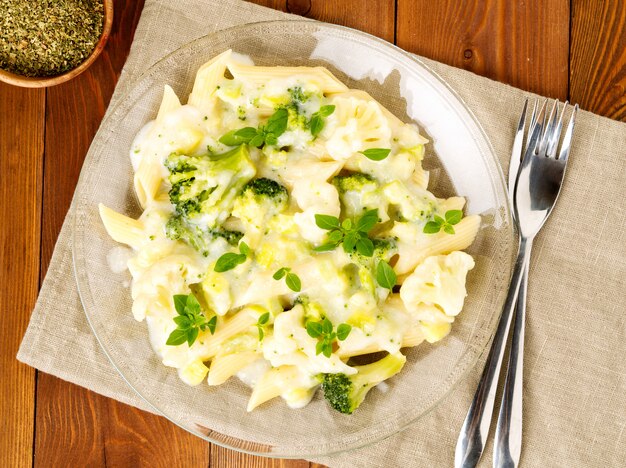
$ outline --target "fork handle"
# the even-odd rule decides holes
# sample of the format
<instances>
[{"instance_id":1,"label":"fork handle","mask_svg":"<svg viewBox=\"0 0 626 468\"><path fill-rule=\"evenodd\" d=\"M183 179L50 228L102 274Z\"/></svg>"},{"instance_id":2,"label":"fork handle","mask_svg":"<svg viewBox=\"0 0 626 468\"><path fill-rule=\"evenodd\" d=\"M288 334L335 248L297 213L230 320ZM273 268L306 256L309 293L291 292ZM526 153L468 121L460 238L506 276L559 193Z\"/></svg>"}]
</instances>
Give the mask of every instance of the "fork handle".
<instances>
[{"instance_id":1,"label":"fork handle","mask_svg":"<svg viewBox=\"0 0 626 468\"><path fill-rule=\"evenodd\" d=\"M493 464L493 468L513 468L518 466L521 453L522 435L522 406L523 370L526 301L529 265L526 261L519 290L515 312L515 318L513 327L506 379L496 429ZM530 255L531 245L529 241L526 247Z\"/></svg>"},{"instance_id":2,"label":"fork handle","mask_svg":"<svg viewBox=\"0 0 626 468\"><path fill-rule=\"evenodd\" d=\"M509 288L500 319L485 366L472 402L458 438L455 453L455 468L468 468L475 467L481 457L487 438L493 413L496 392L507 339L525 265L530 254L529 241L525 238L521 238L518 254L511 278Z\"/></svg>"}]
</instances>

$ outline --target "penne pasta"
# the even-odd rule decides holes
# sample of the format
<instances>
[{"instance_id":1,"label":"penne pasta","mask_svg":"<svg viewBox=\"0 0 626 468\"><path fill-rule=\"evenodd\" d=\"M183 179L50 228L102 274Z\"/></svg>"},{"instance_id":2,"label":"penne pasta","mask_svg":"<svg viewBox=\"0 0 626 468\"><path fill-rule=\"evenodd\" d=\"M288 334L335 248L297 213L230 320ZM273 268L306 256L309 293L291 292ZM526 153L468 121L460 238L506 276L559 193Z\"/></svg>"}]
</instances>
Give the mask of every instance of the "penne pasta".
<instances>
[{"instance_id":1,"label":"penne pasta","mask_svg":"<svg viewBox=\"0 0 626 468\"><path fill-rule=\"evenodd\" d=\"M145 234L142 222L123 215L109 208L102 204L99 204L99 213L106 230L110 237L117 242L125 244L135 248L145 241Z\"/></svg>"},{"instance_id":2,"label":"penne pasta","mask_svg":"<svg viewBox=\"0 0 626 468\"><path fill-rule=\"evenodd\" d=\"M409 327L405 332L403 336L401 348L413 347L418 345L424 341L424 334L419 326L412 327ZM358 356L376 353L385 351L377 343L372 343L358 350L353 349L347 350L340 348L339 347L338 354L343 360L354 356Z\"/></svg>"},{"instance_id":3,"label":"penne pasta","mask_svg":"<svg viewBox=\"0 0 626 468\"><path fill-rule=\"evenodd\" d=\"M424 170L421 166L421 164L418 164L414 172L412 177L412 181L419 187L423 189L427 189L429 180L429 172Z\"/></svg>"},{"instance_id":4,"label":"penne pasta","mask_svg":"<svg viewBox=\"0 0 626 468\"><path fill-rule=\"evenodd\" d=\"M220 350L220 346L228 339L247 330L257 322L259 316L258 312L251 308L245 308L237 313L217 327L216 332L205 340L205 345L203 349L203 358L207 360L212 358L218 354Z\"/></svg>"},{"instance_id":5,"label":"penne pasta","mask_svg":"<svg viewBox=\"0 0 626 468\"><path fill-rule=\"evenodd\" d=\"M414 244L410 244L404 243L399 246L399 258L394 268L400 280L406 275L410 273L414 268L426 258L430 256L450 253L454 251L463 250L470 246L477 234L481 220L479 215L471 215L463 218L458 224L454 226L455 234L449 234L442 231L435 234L419 234L419 241Z\"/></svg>"},{"instance_id":6,"label":"penne pasta","mask_svg":"<svg viewBox=\"0 0 626 468\"><path fill-rule=\"evenodd\" d=\"M219 81L224 78L224 74L226 70L228 61L231 54L231 50L227 50L213 59L201 66L196 75L193 88L188 100L188 104L196 107L202 110L206 110L212 107L214 92Z\"/></svg>"},{"instance_id":7,"label":"penne pasta","mask_svg":"<svg viewBox=\"0 0 626 468\"><path fill-rule=\"evenodd\" d=\"M440 202L440 209L442 213L452 210L462 210L465 204L465 197L451 197L446 199L445 199Z\"/></svg>"},{"instance_id":8,"label":"penne pasta","mask_svg":"<svg viewBox=\"0 0 626 468\"><path fill-rule=\"evenodd\" d=\"M160 165L153 161L146 159L142 159L138 169L133 178L135 192L143 209L148 205L148 202L154 200L156 194L162 182L161 171Z\"/></svg>"},{"instance_id":9,"label":"penne pasta","mask_svg":"<svg viewBox=\"0 0 626 468\"><path fill-rule=\"evenodd\" d=\"M164 85L164 91L162 101L159 108L157 116L155 120L157 125L162 124L166 115L171 112L181 107L181 103L177 96L173 90L169 85Z\"/></svg>"},{"instance_id":10,"label":"penne pasta","mask_svg":"<svg viewBox=\"0 0 626 468\"><path fill-rule=\"evenodd\" d=\"M251 411L260 405L274 398L279 396L289 388L298 378L298 369L294 366L282 366L277 368L273 368L267 371L254 387L247 406L247 412Z\"/></svg>"},{"instance_id":11,"label":"penne pasta","mask_svg":"<svg viewBox=\"0 0 626 468\"><path fill-rule=\"evenodd\" d=\"M249 352L245 352L222 355L219 354L215 356L211 362L208 379L208 384L212 386L219 385L223 383L242 369L256 360L262 357L259 353L251 351Z\"/></svg>"},{"instance_id":12,"label":"penne pasta","mask_svg":"<svg viewBox=\"0 0 626 468\"><path fill-rule=\"evenodd\" d=\"M337 93L346 91L349 89L331 73L326 69L322 67L269 67L245 65L232 62L228 64L228 68L231 73L236 79L259 85L265 84L272 79L282 79L297 76L304 82L312 83L318 85L322 92L329 94Z\"/></svg>"}]
</instances>

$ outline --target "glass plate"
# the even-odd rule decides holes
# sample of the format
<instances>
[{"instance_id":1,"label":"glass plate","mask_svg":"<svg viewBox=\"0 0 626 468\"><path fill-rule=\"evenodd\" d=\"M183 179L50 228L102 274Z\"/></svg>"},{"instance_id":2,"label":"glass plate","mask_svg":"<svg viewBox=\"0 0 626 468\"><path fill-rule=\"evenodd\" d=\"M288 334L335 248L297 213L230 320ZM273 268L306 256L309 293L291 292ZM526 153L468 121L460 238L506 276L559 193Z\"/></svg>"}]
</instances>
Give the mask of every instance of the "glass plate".
<instances>
[{"instance_id":1,"label":"glass plate","mask_svg":"<svg viewBox=\"0 0 626 468\"><path fill-rule=\"evenodd\" d=\"M148 69L111 113L90 152L89 169L82 175L77 192L73 244L75 272L86 315L105 353L129 385L158 412L185 429L213 443L246 452L274 457L297 458L327 455L373 443L398 432L431 410L475 364L494 332L510 274L514 242L503 177L488 140L475 118L455 93L423 63L387 42L351 29L310 21L279 21L245 25L222 31L187 44ZM391 380L385 392L375 387L354 415L341 415L330 408L319 393L305 409L291 410L279 397L248 414L245 409L250 390L235 378L218 387L184 385L174 369L163 366L150 347L145 323L132 318L128 273L113 273L107 265L107 254L117 244L108 237L98 216L98 202L131 216L141 214L132 189L132 171L128 153L136 131L156 115L164 84L170 84L183 100L189 95L196 69L210 58L229 48L250 58L258 65L320 65L328 68L350 87L365 90L404 121L414 121L431 141L423 164L431 173L430 190L440 197L456 194L468 197L467 212L483 215L483 224L475 242L469 250L477 262L468 277L468 295L464 309L454 324L450 335L434 345L424 344L407 351L408 360L402 372Z\"/></svg>"}]
</instances>

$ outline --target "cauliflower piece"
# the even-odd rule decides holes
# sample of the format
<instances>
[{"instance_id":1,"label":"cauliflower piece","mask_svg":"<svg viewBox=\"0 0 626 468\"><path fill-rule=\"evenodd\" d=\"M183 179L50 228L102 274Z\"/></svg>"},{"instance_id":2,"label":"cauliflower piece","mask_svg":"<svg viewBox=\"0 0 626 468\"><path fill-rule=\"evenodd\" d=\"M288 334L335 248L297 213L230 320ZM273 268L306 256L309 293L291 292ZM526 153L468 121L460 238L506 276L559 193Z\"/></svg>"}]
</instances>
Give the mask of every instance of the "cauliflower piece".
<instances>
[{"instance_id":1,"label":"cauliflower piece","mask_svg":"<svg viewBox=\"0 0 626 468\"><path fill-rule=\"evenodd\" d=\"M455 317L461 311L466 294L465 283L467 273L475 264L471 256L463 252L456 251L447 255L433 256L427 258L415 268L414 272L406 278L400 290L400 296L408 311L412 313L420 313L420 309L423 305L439 307L447 316Z\"/></svg>"}]
</instances>

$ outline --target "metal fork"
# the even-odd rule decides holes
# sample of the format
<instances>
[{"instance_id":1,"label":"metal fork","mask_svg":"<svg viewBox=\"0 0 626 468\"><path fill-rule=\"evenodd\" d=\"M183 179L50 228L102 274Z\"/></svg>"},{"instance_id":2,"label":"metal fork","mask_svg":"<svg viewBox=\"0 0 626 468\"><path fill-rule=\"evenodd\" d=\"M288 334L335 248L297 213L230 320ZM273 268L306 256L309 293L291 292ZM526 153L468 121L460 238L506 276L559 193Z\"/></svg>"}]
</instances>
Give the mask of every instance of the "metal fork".
<instances>
[{"instance_id":1,"label":"metal fork","mask_svg":"<svg viewBox=\"0 0 626 468\"><path fill-rule=\"evenodd\" d=\"M567 104L557 119L558 105L556 101L550 113L546 116L546 102L537 113L533 112L525 151L515 181L513 196L514 220L519 232L519 250L499 324L475 395L458 438L455 454L455 468L475 467L484 449L491 422L497 387L507 339L522 280L528 264L533 240L553 209L559 194L570 150L575 118L578 106L574 106L558 157L557 150ZM508 380L508 396L503 397L503 407L500 413L502 423L499 431L494 466L516 466L521 448L521 378L516 373L522 362L519 351L523 345L523 312L520 312L516 343L516 349L512 348L511 353L516 354L510 360ZM515 141L520 151L523 140L523 123L525 119L526 105ZM524 302L520 310L526 310ZM522 292L525 297L525 288Z\"/></svg>"}]
</instances>

